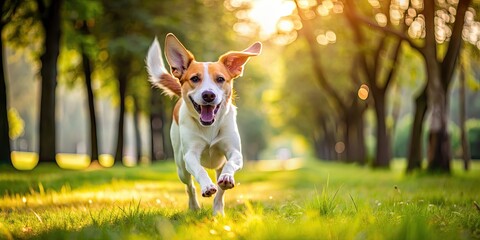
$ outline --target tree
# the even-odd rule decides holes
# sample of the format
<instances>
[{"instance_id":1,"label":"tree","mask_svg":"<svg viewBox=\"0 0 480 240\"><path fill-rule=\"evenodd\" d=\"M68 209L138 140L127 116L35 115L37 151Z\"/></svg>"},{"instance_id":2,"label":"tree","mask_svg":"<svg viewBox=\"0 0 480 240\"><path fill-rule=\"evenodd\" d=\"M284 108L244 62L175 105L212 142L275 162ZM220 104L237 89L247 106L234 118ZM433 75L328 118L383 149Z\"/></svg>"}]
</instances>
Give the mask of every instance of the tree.
<instances>
[{"instance_id":1,"label":"tree","mask_svg":"<svg viewBox=\"0 0 480 240\"><path fill-rule=\"evenodd\" d=\"M38 13L40 16L40 21L44 31L44 50L40 58L42 66L40 72L42 81L41 86L40 127L39 144L39 162L55 162L56 147L55 102L55 92L57 81L57 62L60 49L60 39L61 33L60 20L62 0L56 0L52 1L48 4L42 0L37 0Z\"/></svg>"},{"instance_id":2,"label":"tree","mask_svg":"<svg viewBox=\"0 0 480 240\"><path fill-rule=\"evenodd\" d=\"M120 57L120 58L113 62L116 67L116 71L118 84L118 92L120 101L119 104L120 110L119 108L119 113L117 129L117 139L115 155L115 163L121 163L123 159L124 143L124 130L125 108L125 104L126 92L129 78L128 73L128 69L129 64L128 60L124 57Z\"/></svg>"},{"instance_id":3,"label":"tree","mask_svg":"<svg viewBox=\"0 0 480 240\"><path fill-rule=\"evenodd\" d=\"M136 148L136 158L139 163L142 157L142 145L140 129L139 123L140 121L141 110L139 105L139 101L138 97L134 96L132 96L134 110L133 111L134 134L135 138Z\"/></svg>"},{"instance_id":4,"label":"tree","mask_svg":"<svg viewBox=\"0 0 480 240\"><path fill-rule=\"evenodd\" d=\"M394 77L395 68L401 49L401 41L397 40L389 41L388 35L384 34L375 42L376 46L369 52L366 51L367 41L371 42L362 31L356 21L354 5L353 1L348 0L345 5L345 14L353 31L356 45L360 52L359 56L361 65L366 76L366 80L375 102L374 106L376 117L376 152L373 167L389 167L391 156L391 137L389 135L386 123L387 110L386 105L386 94L391 83ZM377 16L385 16L384 24L391 27L391 22L389 17L390 1L388 1L379 11Z\"/></svg>"},{"instance_id":5,"label":"tree","mask_svg":"<svg viewBox=\"0 0 480 240\"><path fill-rule=\"evenodd\" d=\"M301 32L305 37L307 41L310 55L312 60L312 66L317 82L322 88L323 92L330 96L335 106L336 110L340 112L339 120L344 124L343 143L345 147L347 161L352 162L357 162L363 165L366 161L366 151L365 149L363 115L367 105L357 98L343 97L339 91L332 86L332 81L328 79L318 50L317 38L314 33L314 27L311 19L305 15L304 11L308 11L316 6L312 6L302 9L298 1L295 1L300 17L301 22L303 27ZM358 69L358 61L360 59L355 57L351 63L352 67L349 75L354 86L361 86L361 79L355 73ZM346 96L356 95L356 88L342 88L346 92ZM343 69L347 68L343 64Z\"/></svg>"},{"instance_id":6,"label":"tree","mask_svg":"<svg viewBox=\"0 0 480 240\"><path fill-rule=\"evenodd\" d=\"M466 100L465 102L466 95L465 90L466 92L465 80L466 82L466 66L465 59L461 58L460 61L460 65L459 69L460 73L459 79L460 83L459 97L460 99L459 104L460 112L459 110L460 120L461 141L462 149L462 158L464 162L464 170L470 170L470 157L471 159L470 153L467 134L465 126L466 116Z\"/></svg>"},{"instance_id":7,"label":"tree","mask_svg":"<svg viewBox=\"0 0 480 240\"><path fill-rule=\"evenodd\" d=\"M82 62L86 88L87 92L88 103L90 126L90 133L91 155L91 160L93 161L99 159L98 140L97 125L95 107L94 96L92 88L92 77L91 79L92 71L92 64L90 59L84 46L81 47L82 57ZM88 26L86 21L84 21L82 28L85 34L89 34Z\"/></svg>"},{"instance_id":8,"label":"tree","mask_svg":"<svg viewBox=\"0 0 480 240\"><path fill-rule=\"evenodd\" d=\"M166 138L164 133L166 128L167 121L167 117L164 111L168 111L166 108L165 98L161 96L161 91L153 87L150 94L151 98L150 121L150 127L151 135L150 139L151 145L151 156L152 160L166 159L172 155L167 154L167 150L169 147L168 139Z\"/></svg>"},{"instance_id":9,"label":"tree","mask_svg":"<svg viewBox=\"0 0 480 240\"><path fill-rule=\"evenodd\" d=\"M95 60L98 53L98 44L97 40L91 31L102 12L101 3L94 1L71 0L65 3L63 16L64 16L66 24L63 24L64 30L64 41L67 48L76 50L81 57L81 61L79 65L71 68L74 71L81 68L81 75L78 79L82 79L83 77L87 97L90 132L89 136L90 144L90 157L92 161L98 160L99 153L97 123L94 94L92 87L92 74L94 70ZM75 76L72 80L77 79Z\"/></svg>"},{"instance_id":10,"label":"tree","mask_svg":"<svg viewBox=\"0 0 480 240\"><path fill-rule=\"evenodd\" d=\"M448 3L443 2L436 4L434 0L426 0L422 2L417 2L413 9L420 11L421 9L421 14L416 14L409 20L410 26L408 30L408 34L388 27L381 26L374 22L362 17L356 17L371 27L379 29L409 43L415 49L420 52L424 59L427 73L427 85L426 89L427 105L431 116L431 120L429 132L428 156L428 170L435 171L450 172L451 153L450 146L450 140L447 123L448 116L447 105L448 105L447 96L448 88L451 82L460 50L462 38L462 31L464 26L465 14L472 0L459 1L456 9ZM452 16L455 20L450 29L449 21L445 21L444 16L448 17ZM413 39L424 38L423 45L420 45ZM439 53L440 46L447 47L443 55ZM444 31L435 32L436 27ZM444 10L450 8L451 7L456 11ZM409 8L407 2L407 7L403 11ZM420 108L419 113L423 112ZM434 23L437 18L437 24ZM423 97L418 99L423 100ZM451 33L449 36L447 32Z\"/></svg>"},{"instance_id":11,"label":"tree","mask_svg":"<svg viewBox=\"0 0 480 240\"><path fill-rule=\"evenodd\" d=\"M109 64L114 70L117 83L117 90L119 102L118 124L116 132L117 136L115 155L115 164L122 163L124 150L124 130L125 114L126 110L125 105L125 100L129 83L129 79L142 69L138 63L135 66L135 62L142 62L143 57L149 42L145 36L145 27L149 27L148 23L142 24L138 24L134 21L147 21L149 14L146 6L142 6L135 1L123 0L121 1L102 1L103 7L106 11L99 20L101 24L96 24L97 28L94 31L95 36L100 40L109 44L102 46L109 54Z\"/></svg>"},{"instance_id":12,"label":"tree","mask_svg":"<svg viewBox=\"0 0 480 240\"><path fill-rule=\"evenodd\" d=\"M406 171L411 172L416 169L420 169L423 158L423 133L424 121L427 111L427 86L425 86L421 92L415 98L415 109L414 116L413 125L411 129L410 139L410 143L408 151L407 162L407 167Z\"/></svg>"},{"instance_id":13,"label":"tree","mask_svg":"<svg viewBox=\"0 0 480 240\"><path fill-rule=\"evenodd\" d=\"M462 157L464 164L464 170L469 170L471 163L471 152L468 139L469 139L468 133L466 125L467 119L467 97L466 90L471 89L475 90L476 85L478 89L478 83L472 86L471 82L476 83L476 82L472 73L472 64L479 61L480 53L476 50L477 46L467 43L463 43L463 49L462 54L459 60L459 68L458 66L459 76L458 78L459 82L459 119L460 137L462 152ZM472 19L468 19L466 23L468 25ZM468 105L472 105L469 102Z\"/></svg>"}]
</instances>

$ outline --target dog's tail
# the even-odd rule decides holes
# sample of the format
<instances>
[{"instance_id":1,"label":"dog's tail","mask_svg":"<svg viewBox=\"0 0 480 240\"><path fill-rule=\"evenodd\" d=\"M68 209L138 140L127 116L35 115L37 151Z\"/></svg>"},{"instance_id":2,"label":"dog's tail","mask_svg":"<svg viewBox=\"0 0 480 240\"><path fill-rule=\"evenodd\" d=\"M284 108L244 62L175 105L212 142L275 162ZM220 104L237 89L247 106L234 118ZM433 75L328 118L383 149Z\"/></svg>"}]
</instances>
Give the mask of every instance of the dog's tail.
<instances>
[{"instance_id":1,"label":"dog's tail","mask_svg":"<svg viewBox=\"0 0 480 240\"><path fill-rule=\"evenodd\" d=\"M162 52L159 43L156 37L149 49L146 60L148 75L149 73L149 80L152 84L154 86L161 88L163 91L163 93L171 97L181 95L181 85L178 79L169 74L165 67L164 62L162 58Z\"/></svg>"}]
</instances>

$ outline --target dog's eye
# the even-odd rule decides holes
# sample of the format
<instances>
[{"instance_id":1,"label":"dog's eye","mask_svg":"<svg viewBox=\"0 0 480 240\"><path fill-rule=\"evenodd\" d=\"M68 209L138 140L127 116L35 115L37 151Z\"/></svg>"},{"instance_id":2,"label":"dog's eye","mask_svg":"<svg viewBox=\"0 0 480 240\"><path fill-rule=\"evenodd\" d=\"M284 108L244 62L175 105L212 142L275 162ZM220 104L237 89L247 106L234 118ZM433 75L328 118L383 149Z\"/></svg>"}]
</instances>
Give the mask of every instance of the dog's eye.
<instances>
[{"instance_id":1,"label":"dog's eye","mask_svg":"<svg viewBox=\"0 0 480 240\"><path fill-rule=\"evenodd\" d=\"M218 77L217 80L218 83L222 83L226 81L225 80L223 77Z\"/></svg>"},{"instance_id":2,"label":"dog's eye","mask_svg":"<svg viewBox=\"0 0 480 240\"><path fill-rule=\"evenodd\" d=\"M194 83L196 83L200 81L200 78L198 76L194 76L189 79Z\"/></svg>"}]
</instances>

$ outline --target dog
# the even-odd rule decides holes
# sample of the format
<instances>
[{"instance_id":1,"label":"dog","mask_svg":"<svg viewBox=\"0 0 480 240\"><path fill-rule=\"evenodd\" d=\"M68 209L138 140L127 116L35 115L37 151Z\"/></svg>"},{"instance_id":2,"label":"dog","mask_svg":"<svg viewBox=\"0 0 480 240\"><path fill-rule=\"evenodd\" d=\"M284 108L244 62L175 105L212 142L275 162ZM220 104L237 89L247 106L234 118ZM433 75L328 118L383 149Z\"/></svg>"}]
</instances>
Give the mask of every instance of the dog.
<instances>
[{"instance_id":1,"label":"dog","mask_svg":"<svg viewBox=\"0 0 480 240\"><path fill-rule=\"evenodd\" d=\"M197 62L194 57L173 34L169 33L165 39L165 55L170 67L170 74L166 69L161 56L161 49L156 37L148 51L146 62L150 83L162 89L166 95L180 97L173 110L173 119L170 132L176 166L179 178L185 184L189 199L189 208L195 210L200 208L196 195L196 190L191 176L198 182L203 197L210 197L214 195L213 210L214 215L224 215L224 191L235 187L234 174L243 167L243 160L240 137L237 126L236 117L237 112L236 107L232 103L233 80L243 75L244 67L250 57L257 56L261 53L262 45L259 41L242 51L230 51L223 55L215 62ZM217 185L212 181L205 168L216 170Z\"/></svg>"}]
</instances>

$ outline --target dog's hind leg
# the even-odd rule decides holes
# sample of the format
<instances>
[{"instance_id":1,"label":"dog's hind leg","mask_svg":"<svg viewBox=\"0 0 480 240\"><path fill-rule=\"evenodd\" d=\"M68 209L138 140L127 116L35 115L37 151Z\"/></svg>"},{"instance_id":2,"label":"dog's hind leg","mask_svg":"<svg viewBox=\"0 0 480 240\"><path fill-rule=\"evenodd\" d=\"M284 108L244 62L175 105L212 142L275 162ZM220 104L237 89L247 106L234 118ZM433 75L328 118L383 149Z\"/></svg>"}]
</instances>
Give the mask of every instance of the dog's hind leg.
<instances>
[{"instance_id":1,"label":"dog's hind leg","mask_svg":"<svg viewBox=\"0 0 480 240\"><path fill-rule=\"evenodd\" d=\"M177 172L180 180L186 185L186 191L188 195L189 199L189 209L194 210L200 209L199 205L197 200L195 187L193 181L191 174L186 170L185 163L183 160L182 155L181 145L179 135L179 128L177 124L173 123L172 124L170 133L171 137L172 145L174 149L174 157L176 164L177 168Z\"/></svg>"},{"instance_id":2,"label":"dog's hind leg","mask_svg":"<svg viewBox=\"0 0 480 240\"><path fill-rule=\"evenodd\" d=\"M213 210L213 214L216 215L225 215L224 212L224 196L225 190L219 188L217 193L214 199ZM222 168L218 169L217 168L216 173L217 181L222 172Z\"/></svg>"},{"instance_id":3,"label":"dog's hind leg","mask_svg":"<svg viewBox=\"0 0 480 240\"><path fill-rule=\"evenodd\" d=\"M186 169L179 166L178 168L177 166L177 171L180 179L186 186L186 191L188 195L189 199L189 209L192 210L196 210L200 209L199 203L198 203L196 195L196 189L193 182L191 175Z\"/></svg>"}]
</instances>

